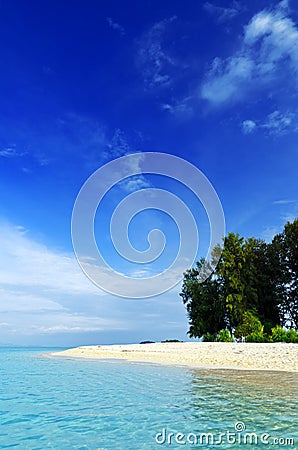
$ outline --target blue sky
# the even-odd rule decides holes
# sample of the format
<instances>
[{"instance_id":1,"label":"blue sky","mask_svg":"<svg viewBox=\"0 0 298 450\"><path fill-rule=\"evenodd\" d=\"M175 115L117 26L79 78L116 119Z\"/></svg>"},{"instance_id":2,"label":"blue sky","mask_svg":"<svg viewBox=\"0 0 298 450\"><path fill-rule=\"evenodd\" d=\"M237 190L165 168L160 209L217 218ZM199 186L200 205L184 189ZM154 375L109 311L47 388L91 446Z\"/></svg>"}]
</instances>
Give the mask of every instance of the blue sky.
<instances>
[{"instance_id":1,"label":"blue sky","mask_svg":"<svg viewBox=\"0 0 298 450\"><path fill-rule=\"evenodd\" d=\"M0 344L76 345L97 343L134 342L145 339L186 338L187 318L179 296L179 286L157 297L140 300L124 299L108 294L94 286L82 272L74 256L71 239L71 215L75 200L83 184L94 171L116 158L136 152L163 152L180 157L192 163L206 175L216 190L224 209L227 230L268 240L298 214L297 175L298 98L298 6L295 1L189 1L99 2L90 0L29 2L3 0L0 6L2 70L0 74L0 229ZM105 256L114 261L108 226L112 208L129 193L151 186L167 190L183 197L199 223L202 254L208 240L208 222L203 208L191 194L171 181L154 175L145 175L131 180L113 191L102 206L103 228L96 237ZM167 238L168 257L160 263L160 268L177 250L177 228L161 211L148 211L140 215L130 234L133 245L140 251L146 249L148 232L153 228L162 228ZM121 270L127 273L132 269L122 263Z\"/></svg>"}]
</instances>

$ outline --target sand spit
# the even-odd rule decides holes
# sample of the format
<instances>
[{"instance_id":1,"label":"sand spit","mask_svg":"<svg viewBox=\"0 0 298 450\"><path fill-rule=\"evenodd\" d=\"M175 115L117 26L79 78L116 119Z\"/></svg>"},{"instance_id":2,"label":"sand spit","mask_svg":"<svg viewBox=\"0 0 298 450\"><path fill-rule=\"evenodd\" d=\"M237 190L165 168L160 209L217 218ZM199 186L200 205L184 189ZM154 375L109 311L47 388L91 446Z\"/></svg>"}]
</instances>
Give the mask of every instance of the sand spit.
<instances>
[{"instance_id":1,"label":"sand spit","mask_svg":"<svg viewBox=\"0 0 298 450\"><path fill-rule=\"evenodd\" d=\"M141 344L93 346L87 346L79 347L56 353L52 353L51 356L100 359L121 359L131 361L145 362L187 366L201 368L255 370L260 370L294 372L298 372L298 344L276 343L272 344L242 343L224 343L183 342L179 343L163 343Z\"/></svg>"}]
</instances>

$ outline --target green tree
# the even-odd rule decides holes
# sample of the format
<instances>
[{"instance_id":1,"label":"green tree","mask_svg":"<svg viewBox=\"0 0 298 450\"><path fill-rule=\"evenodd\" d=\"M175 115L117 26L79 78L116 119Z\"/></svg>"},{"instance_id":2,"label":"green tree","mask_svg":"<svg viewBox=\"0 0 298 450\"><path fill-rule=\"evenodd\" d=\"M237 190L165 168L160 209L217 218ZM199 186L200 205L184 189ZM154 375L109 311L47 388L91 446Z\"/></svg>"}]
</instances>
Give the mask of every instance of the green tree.
<instances>
[{"instance_id":1,"label":"green tree","mask_svg":"<svg viewBox=\"0 0 298 450\"><path fill-rule=\"evenodd\" d=\"M243 315L243 322L239 325L235 331L235 337L238 338L246 337L251 334L254 333L263 333L263 326L259 319L256 316L252 311L246 311Z\"/></svg>"},{"instance_id":2,"label":"green tree","mask_svg":"<svg viewBox=\"0 0 298 450\"><path fill-rule=\"evenodd\" d=\"M187 309L190 325L189 336L194 337L200 337L205 335L206 339L210 339L222 329L227 328L231 333L247 320L249 312L253 313L257 327L250 335L254 339L265 339L273 327L286 325L290 328L298 328L298 218L292 224L287 223L282 233L274 237L272 243L268 244L262 240L254 238L245 239L237 234L229 233L224 241L220 260L212 275L201 283L200 270L210 270L211 266L205 264L203 259L198 262L196 268L188 270L184 275L181 296ZM218 253L219 248L215 247L213 254ZM215 266L214 261L210 263Z\"/></svg>"},{"instance_id":3,"label":"green tree","mask_svg":"<svg viewBox=\"0 0 298 450\"><path fill-rule=\"evenodd\" d=\"M252 310L264 325L265 331L268 334L273 326L280 323L278 303L281 295L281 286L279 283L280 271L276 257L276 253L274 249L270 244L266 244L263 240L252 238L248 239L250 247L249 258L250 262L246 266L248 286L247 292L248 300L248 309Z\"/></svg>"},{"instance_id":4,"label":"green tree","mask_svg":"<svg viewBox=\"0 0 298 450\"><path fill-rule=\"evenodd\" d=\"M225 314L225 307L220 290L220 286L216 276L212 275L201 284L199 278L200 271L205 263L203 259L196 263L196 268L188 270L184 275L184 280L182 288L181 296L186 307L190 323L190 328L188 333L190 337L200 337L208 333L212 335L218 333L221 329L226 327Z\"/></svg>"},{"instance_id":5,"label":"green tree","mask_svg":"<svg viewBox=\"0 0 298 450\"><path fill-rule=\"evenodd\" d=\"M226 309L227 321L227 325L230 331L240 322L245 309L244 300L244 296L245 286L243 276L243 268L245 260L244 245L244 239L237 234L229 233L225 239L221 258L217 268L217 272L222 289L221 289Z\"/></svg>"},{"instance_id":6,"label":"green tree","mask_svg":"<svg viewBox=\"0 0 298 450\"><path fill-rule=\"evenodd\" d=\"M281 318L281 325L286 325L290 328L298 328L298 219L294 219L293 223L288 222L285 226L283 232L274 237L272 244L275 250L276 258L278 265L278 282L280 286L279 295L279 306Z\"/></svg>"},{"instance_id":7,"label":"green tree","mask_svg":"<svg viewBox=\"0 0 298 450\"><path fill-rule=\"evenodd\" d=\"M227 310L228 321L230 330L238 326L242 321L244 312L248 310L255 310L259 315L259 300L260 276L264 277L264 271L260 271L256 264L259 259L260 252L267 246L263 241L252 238L246 240L237 234L229 233L225 239L221 259L217 269L221 284ZM268 287L268 283L266 283L266 288Z\"/></svg>"}]
</instances>

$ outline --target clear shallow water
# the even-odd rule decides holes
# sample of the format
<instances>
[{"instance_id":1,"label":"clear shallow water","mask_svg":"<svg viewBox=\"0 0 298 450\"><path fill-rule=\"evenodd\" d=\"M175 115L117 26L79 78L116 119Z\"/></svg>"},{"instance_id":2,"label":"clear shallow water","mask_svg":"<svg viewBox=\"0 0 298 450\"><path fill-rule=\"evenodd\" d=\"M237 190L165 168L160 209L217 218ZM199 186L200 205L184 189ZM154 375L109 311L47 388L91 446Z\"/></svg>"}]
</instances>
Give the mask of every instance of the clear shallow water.
<instances>
[{"instance_id":1,"label":"clear shallow water","mask_svg":"<svg viewBox=\"0 0 298 450\"><path fill-rule=\"evenodd\" d=\"M52 359L39 356L52 349L17 349L1 348L0 356L0 448L39 449L55 449L59 450L78 449L137 450L193 448L199 449L280 448L298 448L297 415L298 380L295 374L278 373L192 370L183 368L131 363ZM249 436L244 444L244 433L256 433L251 446ZM211 433L208 444L203 433ZM271 436L262 438L264 432ZM219 436L228 431L230 435ZM234 429L236 422L239 432ZM244 423L246 430L241 432Z\"/></svg>"}]
</instances>

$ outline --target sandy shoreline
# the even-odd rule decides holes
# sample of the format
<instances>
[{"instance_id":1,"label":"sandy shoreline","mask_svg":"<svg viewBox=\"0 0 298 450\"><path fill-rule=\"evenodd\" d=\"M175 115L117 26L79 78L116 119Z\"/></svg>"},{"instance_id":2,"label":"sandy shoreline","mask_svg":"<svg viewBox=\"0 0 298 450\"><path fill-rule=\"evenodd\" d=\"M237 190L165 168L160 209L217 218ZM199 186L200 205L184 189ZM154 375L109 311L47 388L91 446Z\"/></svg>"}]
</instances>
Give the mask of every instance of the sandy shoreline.
<instances>
[{"instance_id":1,"label":"sandy shoreline","mask_svg":"<svg viewBox=\"0 0 298 450\"><path fill-rule=\"evenodd\" d=\"M294 372L298 373L298 344L277 343L271 344L234 343L185 342L181 343L165 343L120 345L88 346L79 347L60 352L52 353L51 356L100 359L121 359L129 361L147 362L176 365L183 365L191 367L217 369L260 370Z\"/></svg>"}]
</instances>

